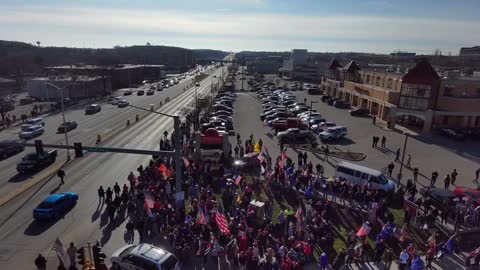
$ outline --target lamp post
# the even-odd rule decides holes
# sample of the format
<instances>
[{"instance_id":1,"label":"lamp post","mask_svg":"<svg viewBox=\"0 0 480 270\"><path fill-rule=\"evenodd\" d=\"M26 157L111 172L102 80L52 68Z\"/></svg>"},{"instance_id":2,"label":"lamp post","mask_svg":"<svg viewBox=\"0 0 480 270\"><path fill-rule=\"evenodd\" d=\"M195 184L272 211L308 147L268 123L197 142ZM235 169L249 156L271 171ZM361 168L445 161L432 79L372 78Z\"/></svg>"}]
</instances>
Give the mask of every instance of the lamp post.
<instances>
[{"instance_id":1,"label":"lamp post","mask_svg":"<svg viewBox=\"0 0 480 270\"><path fill-rule=\"evenodd\" d=\"M75 84L75 82L62 87L61 88L49 82L45 83L55 88L56 90L60 92L61 104L62 113L65 141L66 146L69 146L68 137L68 132L66 128L66 122L64 106L64 99L63 90L70 86ZM67 161L70 161L71 157L70 158L69 148L66 148L67 154ZM75 81L75 79L72 80Z\"/></svg>"},{"instance_id":2,"label":"lamp post","mask_svg":"<svg viewBox=\"0 0 480 270\"><path fill-rule=\"evenodd\" d=\"M310 104L310 111L308 119L308 125L309 135L311 131L311 117L313 104L318 103L317 101L311 101Z\"/></svg>"},{"instance_id":3,"label":"lamp post","mask_svg":"<svg viewBox=\"0 0 480 270\"><path fill-rule=\"evenodd\" d=\"M182 192L182 179L183 171L182 173L181 150L181 140L182 132L180 126L180 117L177 115L172 115L150 110L144 108L129 104L127 106L152 113L173 118L174 122L174 149L175 149L174 153L175 175L175 183L176 193L179 194ZM183 199L176 199L176 210L178 215L180 212L180 208L184 206Z\"/></svg>"},{"instance_id":4,"label":"lamp post","mask_svg":"<svg viewBox=\"0 0 480 270\"><path fill-rule=\"evenodd\" d=\"M400 170L398 174L398 184L399 186L402 176L402 172L404 161L405 155L409 133L404 132L405 136L405 138L403 148L403 152L401 161Z\"/></svg>"}]
</instances>

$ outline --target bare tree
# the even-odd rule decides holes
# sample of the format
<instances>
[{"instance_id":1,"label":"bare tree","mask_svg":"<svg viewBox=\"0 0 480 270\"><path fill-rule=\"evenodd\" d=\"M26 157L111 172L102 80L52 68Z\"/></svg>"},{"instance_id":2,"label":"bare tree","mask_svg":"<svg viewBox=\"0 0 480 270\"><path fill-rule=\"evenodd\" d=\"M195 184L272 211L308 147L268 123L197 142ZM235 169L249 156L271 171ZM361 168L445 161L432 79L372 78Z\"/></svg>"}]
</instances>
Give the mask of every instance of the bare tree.
<instances>
[{"instance_id":1,"label":"bare tree","mask_svg":"<svg viewBox=\"0 0 480 270\"><path fill-rule=\"evenodd\" d=\"M37 46L40 47L41 42L40 41L36 41Z\"/></svg>"}]
</instances>

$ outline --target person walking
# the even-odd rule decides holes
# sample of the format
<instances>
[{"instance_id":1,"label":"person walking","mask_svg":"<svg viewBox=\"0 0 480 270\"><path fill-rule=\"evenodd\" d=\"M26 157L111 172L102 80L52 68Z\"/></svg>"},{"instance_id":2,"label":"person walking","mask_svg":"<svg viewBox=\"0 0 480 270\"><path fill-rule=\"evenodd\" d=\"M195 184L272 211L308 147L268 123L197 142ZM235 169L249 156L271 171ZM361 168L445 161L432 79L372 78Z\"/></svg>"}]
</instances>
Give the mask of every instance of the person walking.
<instances>
[{"instance_id":1,"label":"person walking","mask_svg":"<svg viewBox=\"0 0 480 270\"><path fill-rule=\"evenodd\" d=\"M60 185L63 185L64 183L65 172L61 169L59 171L58 169L57 175L60 179Z\"/></svg>"},{"instance_id":2,"label":"person walking","mask_svg":"<svg viewBox=\"0 0 480 270\"><path fill-rule=\"evenodd\" d=\"M324 151L324 161L328 161L329 150L329 146L327 145Z\"/></svg>"},{"instance_id":3,"label":"person walking","mask_svg":"<svg viewBox=\"0 0 480 270\"><path fill-rule=\"evenodd\" d=\"M376 116L374 115L372 121L374 126L375 124L376 126Z\"/></svg>"},{"instance_id":4,"label":"person walking","mask_svg":"<svg viewBox=\"0 0 480 270\"><path fill-rule=\"evenodd\" d=\"M411 168L411 155L409 154L408 153L406 165L407 168Z\"/></svg>"},{"instance_id":5,"label":"person walking","mask_svg":"<svg viewBox=\"0 0 480 270\"><path fill-rule=\"evenodd\" d=\"M376 142L376 138L378 137L374 136L372 138L372 147L375 147Z\"/></svg>"},{"instance_id":6,"label":"person walking","mask_svg":"<svg viewBox=\"0 0 480 270\"><path fill-rule=\"evenodd\" d=\"M47 260L46 259L42 254L38 254L37 258L35 259L34 263L38 270L46 270L46 264Z\"/></svg>"},{"instance_id":7,"label":"person walking","mask_svg":"<svg viewBox=\"0 0 480 270\"><path fill-rule=\"evenodd\" d=\"M384 147L385 149L386 145L386 137L384 136L382 136L381 143L381 147Z\"/></svg>"},{"instance_id":8,"label":"person walking","mask_svg":"<svg viewBox=\"0 0 480 270\"><path fill-rule=\"evenodd\" d=\"M103 202L102 203L105 201L105 192L102 186L100 186L98 190L99 202Z\"/></svg>"},{"instance_id":9,"label":"person walking","mask_svg":"<svg viewBox=\"0 0 480 270\"><path fill-rule=\"evenodd\" d=\"M110 187L108 187L105 193L106 193L106 203L108 203L112 201L113 197L113 192Z\"/></svg>"},{"instance_id":10,"label":"person walking","mask_svg":"<svg viewBox=\"0 0 480 270\"><path fill-rule=\"evenodd\" d=\"M71 242L66 252L70 260L70 267L75 267L76 265L76 255L77 249L74 244L75 243Z\"/></svg>"},{"instance_id":11,"label":"person walking","mask_svg":"<svg viewBox=\"0 0 480 270\"><path fill-rule=\"evenodd\" d=\"M431 179L430 187L431 185L432 187L436 185L435 184L439 174L437 173L439 172L436 171L432 172Z\"/></svg>"},{"instance_id":12,"label":"person walking","mask_svg":"<svg viewBox=\"0 0 480 270\"><path fill-rule=\"evenodd\" d=\"M306 165L307 165L308 161L307 163L308 157L306 150L303 154L303 164Z\"/></svg>"},{"instance_id":13,"label":"person walking","mask_svg":"<svg viewBox=\"0 0 480 270\"><path fill-rule=\"evenodd\" d=\"M455 182L458 174L455 168L451 174L451 184L454 185L455 185Z\"/></svg>"},{"instance_id":14,"label":"person walking","mask_svg":"<svg viewBox=\"0 0 480 270\"><path fill-rule=\"evenodd\" d=\"M401 151L399 147L396 152L396 156L395 161L396 161L400 162L400 158L399 160L400 156L400 153Z\"/></svg>"},{"instance_id":15,"label":"person walking","mask_svg":"<svg viewBox=\"0 0 480 270\"><path fill-rule=\"evenodd\" d=\"M444 179L444 187L447 191L449 188L450 183L451 181L450 176L451 175L447 174Z\"/></svg>"},{"instance_id":16,"label":"person walking","mask_svg":"<svg viewBox=\"0 0 480 270\"><path fill-rule=\"evenodd\" d=\"M328 261L328 257L326 253L324 252L323 252L320 257L319 260L319 265L321 270L326 270L329 264Z\"/></svg>"},{"instance_id":17,"label":"person walking","mask_svg":"<svg viewBox=\"0 0 480 270\"><path fill-rule=\"evenodd\" d=\"M239 156L239 148L237 144L234 149L235 158L238 158Z\"/></svg>"},{"instance_id":18,"label":"person walking","mask_svg":"<svg viewBox=\"0 0 480 270\"><path fill-rule=\"evenodd\" d=\"M299 162L297 162L299 167L300 167L302 166L303 154L300 150L298 153L298 157L297 161Z\"/></svg>"}]
</instances>

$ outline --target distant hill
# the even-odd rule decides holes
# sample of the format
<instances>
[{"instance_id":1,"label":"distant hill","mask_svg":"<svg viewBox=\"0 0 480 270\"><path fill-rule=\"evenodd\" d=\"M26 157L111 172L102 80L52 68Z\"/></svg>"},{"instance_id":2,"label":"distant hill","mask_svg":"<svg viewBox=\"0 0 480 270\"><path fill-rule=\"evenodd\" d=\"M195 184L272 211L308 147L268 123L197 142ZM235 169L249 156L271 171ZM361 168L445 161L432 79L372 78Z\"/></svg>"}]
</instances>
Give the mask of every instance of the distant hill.
<instances>
[{"instance_id":1,"label":"distant hill","mask_svg":"<svg viewBox=\"0 0 480 270\"><path fill-rule=\"evenodd\" d=\"M192 50L176 47L149 45L123 47L119 46L109 49L76 48L58 47L44 47L26 43L13 41L0 41L0 75L23 76L29 74L40 74L44 66L64 65L75 64L110 65L123 63L134 64L160 64L173 67L184 66L194 66L197 58L221 56L225 54L224 52L211 50Z\"/></svg>"}]
</instances>

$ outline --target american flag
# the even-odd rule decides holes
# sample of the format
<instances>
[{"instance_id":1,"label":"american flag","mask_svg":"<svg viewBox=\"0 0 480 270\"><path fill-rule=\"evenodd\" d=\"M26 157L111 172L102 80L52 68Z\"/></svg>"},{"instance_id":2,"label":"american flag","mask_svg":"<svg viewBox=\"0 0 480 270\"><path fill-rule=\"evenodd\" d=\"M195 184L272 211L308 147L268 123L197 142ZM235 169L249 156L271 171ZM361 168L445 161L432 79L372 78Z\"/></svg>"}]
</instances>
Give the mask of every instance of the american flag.
<instances>
[{"instance_id":1,"label":"american flag","mask_svg":"<svg viewBox=\"0 0 480 270\"><path fill-rule=\"evenodd\" d=\"M52 250L54 250L59 258L63 263L65 266L66 264L66 256L67 258L66 250L61 241L57 238L53 245Z\"/></svg>"},{"instance_id":2,"label":"american flag","mask_svg":"<svg viewBox=\"0 0 480 270\"><path fill-rule=\"evenodd\" d=\"M207 220L205 215L201 207L198 208L197 218L197 222L200 224L205 225L207 224Z\"/></svg>"},{"instance_id":3,"label":"american flag","mask_svg":"<svg viewBox=\"0 0 480 270\"><path fill-rule=\"evenodd\" d=\"M150 194L146 194L145 197L145 205L147 209L155 208L154 207L154 201L151 195Z\"/></svg>"},{"instance_id":4,"label":"american flag","mask_svg":"<svg viewBox=\"0 0 480 270\"><path fill-rule=\"evenodd\" d=\"M366 224L368 223L363 223L363 224L359 230L357 231L356 235L359 237L368 235L370 233L371 229L370 225Z\"/></svg>"},{"instance_id":5,"label":"american flag","mask_svg":"<svg viewBox=\"0 0 480 270\"><path fill-rule=\"evenodd\" d=\"M225 215L217 211L215 215L215 219L216 223L218 226L221 232L222 233L228 235L230 232L228 228L228 224Z\"/></svg>"}]
</instances>

